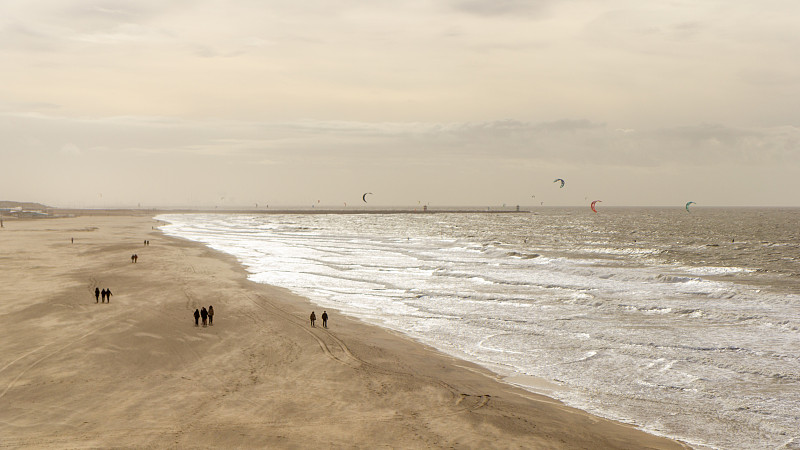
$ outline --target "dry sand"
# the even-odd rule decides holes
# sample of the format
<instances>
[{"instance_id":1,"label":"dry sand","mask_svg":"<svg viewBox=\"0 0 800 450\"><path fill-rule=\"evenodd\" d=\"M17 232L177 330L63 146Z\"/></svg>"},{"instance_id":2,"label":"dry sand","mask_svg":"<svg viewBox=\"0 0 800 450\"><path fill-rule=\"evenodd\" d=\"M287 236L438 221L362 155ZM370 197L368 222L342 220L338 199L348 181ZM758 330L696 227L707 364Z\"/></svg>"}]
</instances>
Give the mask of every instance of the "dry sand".
<instances>
[{"instance_id":1,"label":"dry sand","mask_svg":"<svg viewBox=\"0 0 800 450\"><path fill-rule=\"evenodd\" d=\"M682 448L681 444L597 417L503 383L478 366L452 358L413 341L330 311L329 329L309 327L308 317L313 308L319 316L323 309L284 290L247 281L245 271L231 258L197 244L163 236L150 216L82 216L77 218L6 221L0 232L0 447L47 448L167 447L282 448ZM213 327L194 327L193 311L210 304L216 311ZM94 287L110 288L114 294L108 304L95 304ZM135 265L129 258L135 252L140 257Z\"/></svg>"}]
</instances>

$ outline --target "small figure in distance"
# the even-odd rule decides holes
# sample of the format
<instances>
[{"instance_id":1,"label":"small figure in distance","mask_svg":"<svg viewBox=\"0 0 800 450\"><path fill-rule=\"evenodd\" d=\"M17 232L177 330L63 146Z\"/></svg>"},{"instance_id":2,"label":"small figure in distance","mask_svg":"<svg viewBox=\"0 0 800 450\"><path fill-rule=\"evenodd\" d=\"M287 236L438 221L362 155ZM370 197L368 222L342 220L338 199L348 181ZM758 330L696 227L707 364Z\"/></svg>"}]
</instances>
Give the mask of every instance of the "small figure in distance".
<instances>
[{"instance_id":1,"label":"small figure in distance","mask_svg":"<svg viewBox=\"0 0 800 450\"><path fill-rule=\"evenodd\" d=\"M138 254L135 254L133 255L134 263L138 262Z\"/></svg>"},{"instance_id":2,"label":"small figure in distance","mask_svg":"<svg viewBox=\"0 0 800 450\"><path fill-rule=\"evenodd\" d=\"M196 327L199 326L199 322L200 314L199 310L196 309L194 313L195 325Z\"/></svg>"},{"instance_id":3,"label":"small figure in distance","mask_svg":"<svg viewBox=\"0 0 800 450\"><path fill-rule=\"evenodd\" d=\"M214 311L213 306L210 305L208 309L208 322L209 326L213 326L213 321Z\"/></svg>"},{"instance_id":4,"label":"small figure in distance","mask_svg":"<svg viewBox=\"0 0 800 450\"><path fill-rule=\"evenodd\" d=\"M312 311L310 315L310 319L311 327L315 327L315 323L316 317L314 311Z\"/></svg>"},{"instance_id":5,"label":"small figure in distance","mask_svg":"<svg viewBox=\"0 0 800 450\"><path fill-rule=\"evenodd\" d=\"M99 287L96 287L95 291L94 291L96 299L96 303L99 303L100 290Z\"/></svg>"},{"instance_id":6,"label":"small figure in distance","mask_svg":"<svg viewBox=\"0 0 800 450\"><path fill-rule=\"evenodd\" d=\"M105 288L101 291L102 304L103 303L105 303L107 292Z\"/></svg>"},{"instance_id":7,"label":"small figure in distance","mask_svg":"<svg viewBox=\"0 0 800 450\"><path fill-rule=\"evenodd\" d=\"M327 322L328 316L325 310L322 314L321 316L323 323L323 327L326 328L327 328Z\"/></svg>"},{"instance_id":8,"label":"small figure in distance","mask_svg":"<svg viewBox=\"0 0 800 450\"><path fill-rule=\"evenodd\" d=\"M207 311L205 307L202 307L200 312L202 320L203 327L206 327L207 325L208 312Z\"/></svg>"},{"instance_id":9,"label":"small figure in distance","mask_svg":"<svg viewBox=\"0 0 800 450\"><path fill-rule=\"evenodd\" d=\"M113 295L110 289L106 289L106 302L109 303L110 303L110 297Z\"/></svg>"},{"instance_id":10,"label":"small figure in distance","mask_svg":"<svg viewBox=\"0 0 800 450\"><path fill-rule=\"evenodd\" d=\"M135 257L136 256L132 254L131 257L131 263L134 263Z\"/></svg>"}]
</instances>

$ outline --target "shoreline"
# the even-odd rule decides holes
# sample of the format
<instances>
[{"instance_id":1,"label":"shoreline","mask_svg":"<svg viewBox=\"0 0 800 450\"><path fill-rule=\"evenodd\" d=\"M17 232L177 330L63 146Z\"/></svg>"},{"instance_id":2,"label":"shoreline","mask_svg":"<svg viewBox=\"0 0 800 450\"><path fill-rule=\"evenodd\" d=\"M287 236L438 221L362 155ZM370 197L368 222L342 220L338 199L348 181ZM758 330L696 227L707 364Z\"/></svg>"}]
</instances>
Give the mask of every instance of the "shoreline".
<instances>
[{"instance_id":1,"label":"shoreline","mask_svg":"<svg viewBox=\"0 0 800 450\"><path fill-rule=\"evenodd\" d=\"M0 413L0 447L59 448L63 447L230 446L250 448L311 446L408 447L689 448L684 444L647 433L631 426L598 417L513 385L483 367L445 354L402 335L331 311L330 328L311 328L307 322L313 303L284 289L248 281L246 269L233 257L195 242L163 235L151 215L78 216L73 218L8 222L0 235L7 270L2 271L0 288L7 339L0 341L0 401L7 405ZM191 314L195 308L211 303L217 312L213 328L194 327ZM113 288L112 303L98 304L92 301L94 286ZM140 255L137 264L130 263L131 252Z\"/></svg>"}]
</instances>

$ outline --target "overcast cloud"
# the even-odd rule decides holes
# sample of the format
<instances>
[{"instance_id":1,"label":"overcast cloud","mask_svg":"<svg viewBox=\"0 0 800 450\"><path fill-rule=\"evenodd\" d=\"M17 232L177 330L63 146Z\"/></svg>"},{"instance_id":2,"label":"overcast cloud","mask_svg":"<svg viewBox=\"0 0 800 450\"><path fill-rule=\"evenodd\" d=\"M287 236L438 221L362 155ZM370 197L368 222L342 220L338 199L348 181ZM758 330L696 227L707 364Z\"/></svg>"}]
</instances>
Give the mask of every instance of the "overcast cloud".
<instances>
[{"instance_id":1,"label":"overcast cloud","mask_svg":"<svg viewBox=\"0 0 800 450\"><path fill-rule=\"evenodd\" d=\"M36 201L56 206L210 206L356 204L363 192L374 192L373 203L390 206L534 204L583 205L589 196L608 205L681 205L690 199L701 205L800 205L800 34L796 25L800 4L794 1L730 2L703 0L693 2L464 0L391 2L175 1L28 0L0 2L0 164L0 200ZM554 190L553 178L567 179L564 190Z\"/></svg>"}]
</instances>

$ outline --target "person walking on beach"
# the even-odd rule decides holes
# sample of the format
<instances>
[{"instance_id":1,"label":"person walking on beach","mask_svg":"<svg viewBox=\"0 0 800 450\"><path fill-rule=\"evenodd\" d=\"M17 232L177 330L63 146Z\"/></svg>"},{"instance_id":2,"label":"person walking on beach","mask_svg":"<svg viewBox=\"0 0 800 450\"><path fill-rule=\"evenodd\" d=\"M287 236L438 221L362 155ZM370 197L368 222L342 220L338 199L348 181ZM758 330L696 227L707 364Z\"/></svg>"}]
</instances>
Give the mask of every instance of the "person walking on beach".
<instances>
[{"instance_id":1,"label":"person walking on beach","mask_svg":"<svg viewBox=\"0 0 800 450\"><path fill-rule=\"evenodd\" d=\"M195 325L196 327L199 326L199 322L200 314L199 310L196 309L194 313Z\"/></svg>"},{"instance_id":2,"label":"person walking on beach","mask_svg":"<svg viewBox=\"0 0 800 450\"><path fill-rule=\"evenodd\" d=\"M131 257L131 263L134 263L135 257L136 256L132 254Z\"/></svg>"},{"instance_id":3,"label":"person walking on beach","mask_svg":"<svg viewBox=\"0 0 800 450\"><path fill-rule=\"evenodd\" d=\"M106 289L106 303L110 303L110 297L113 295L110 289Z\"/></svg>"},{"instance_id":4,"label":"person walking on beach","mask_svg":"<svg viewBox=\"0 0 800 450\"><path fill-rule=\"evenodd\" d=\"M95 291L96 303L99 303L100 290L99 287L96 287Z\"/></svg>"},{"instance_id":5,"label":"person walking on beach","mask_svg":"<svg viewBox=\"0 0 800 450\"><path fill-rule=\"evenodd\" d=\"M315 323L316 317L314 311L312 311L310 315L310 319L311 327L315 327Z\"/></svg>"},{"instance_id":6,"label":"person walking on beach","mask_svg":"<svg viewBox=\"0 0 800 450\"><path fill-rule=\"evenodd\" d=\"M134 254L133 257L133 261L134 263L138 262L138 254Z\"/></svg>"},{"instance_id":7,"label":"person walking on beach","mask_svg":"<svg viewBox=\"0 0 800 450\"><path fill-rule=\"evenodd\" d=\"M209 326L213 326L213 322L214 310L212 305L210 305L207 312L208 312L208 322Z\"/></svg>"},{"instance_id":8,"label":"person walking on beach","mask_svg":"<svg viewBox=\"0 0 800 450\"><path fill-rule=\"evenodd\" d=\"M328 316L325 310L322 314L321 316L323 323L323 327L326 328L327 328L327 322Z\"/></svg>"},{"instance_id":9,"label":"person walking on beach","mask_svg":"<svg viewBox=\"0 0 800 450\"><path fill-rule=\"evenodd\" d=\"M203 327L206 327L207 325L208 312L207 311L205 307L202 307L200 312L202 320Z\"/></svg>"},{"instance_id":10,"label":"person walking on beach","mask_svg":"<svg viewBox=\"0 0 800 450\"><path fill-rule=\"evenodd\" d=\"M101 292L101 297L102 301L100 302L105 303L106 295L106 289L104 288Z\"/></svg>"}]
</instances>

